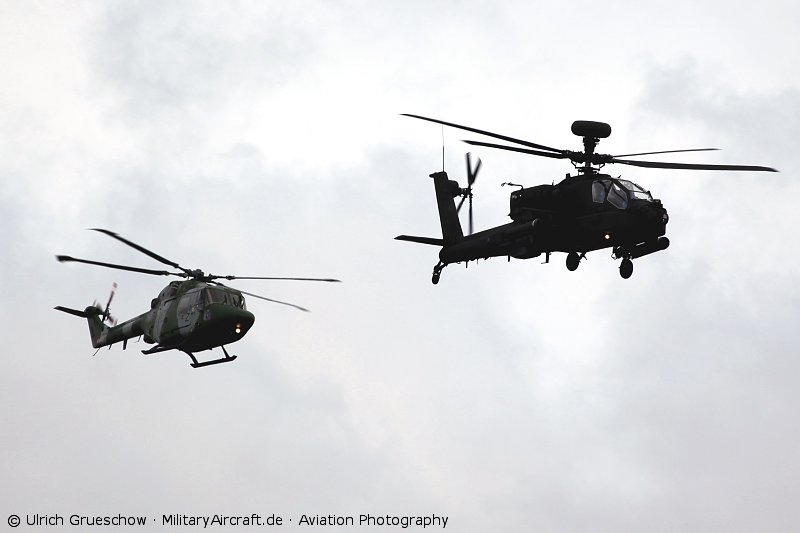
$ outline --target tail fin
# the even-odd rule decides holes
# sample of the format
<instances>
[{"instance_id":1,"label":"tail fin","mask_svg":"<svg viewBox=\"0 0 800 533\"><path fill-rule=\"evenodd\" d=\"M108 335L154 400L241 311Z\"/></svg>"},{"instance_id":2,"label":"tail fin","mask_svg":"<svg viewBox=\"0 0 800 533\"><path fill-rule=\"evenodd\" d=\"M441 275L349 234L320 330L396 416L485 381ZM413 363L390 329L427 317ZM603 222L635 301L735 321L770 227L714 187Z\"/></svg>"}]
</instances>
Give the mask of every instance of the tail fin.
<instances>
[{"instance_id":1,"label":"tail fin","mask_svg":"<svg viewBox=\"0 0 800 533\"><path fill-rule=\"evenodd\" d=\"M96 306L89 306L83 311L60 306L56 306L54 309L83 318L86 318L88 323L92 344L94 348L98 348L107 344L108 343L101 342L100 338L107 328L103 323L100 318L101 311Z\"/></svg>"},{"instance_id":2,"label":"tail fin","mask_svg":"<svg viewBox=\"0 0 800 533\"><path fill-rule=\"evenodd\" d=\"M457 182L448 179L447 173L443 171L431 174L430 176L434 181L439 214L442 231L443 241L447 244L451 244L463 238L463 232L458 215L455 203L453 199L461 193L461 189Z\"/></svg>"}]
</instances>

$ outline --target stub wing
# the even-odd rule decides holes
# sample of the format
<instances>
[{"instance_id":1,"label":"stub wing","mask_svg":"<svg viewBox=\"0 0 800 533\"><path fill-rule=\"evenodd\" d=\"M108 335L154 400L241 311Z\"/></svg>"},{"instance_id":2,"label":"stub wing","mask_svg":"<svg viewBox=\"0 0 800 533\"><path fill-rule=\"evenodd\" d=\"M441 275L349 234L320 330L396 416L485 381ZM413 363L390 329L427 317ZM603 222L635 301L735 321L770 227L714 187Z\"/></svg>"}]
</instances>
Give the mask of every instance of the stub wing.
<instances>
[{"instance_id":1,"label":"stub wing","mask_svg":"<svg viewBox=\"0 0 800 533\"><path fill-rule=\"evenodd\" d=\"M398 240L425 244L439 246L444 246L444 240L440 238L435 238L401 235L394 238Z\"/></svg>"}]
</instances>

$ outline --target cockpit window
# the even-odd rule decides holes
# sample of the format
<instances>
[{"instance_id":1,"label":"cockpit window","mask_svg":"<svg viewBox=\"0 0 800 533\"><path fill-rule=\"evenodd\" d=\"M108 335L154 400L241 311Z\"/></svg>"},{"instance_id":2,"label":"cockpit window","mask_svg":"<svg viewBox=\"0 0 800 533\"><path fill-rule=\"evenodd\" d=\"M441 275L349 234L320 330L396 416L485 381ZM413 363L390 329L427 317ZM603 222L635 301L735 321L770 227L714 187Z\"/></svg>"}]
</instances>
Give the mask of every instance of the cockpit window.
<instances>
[{"instance_id":1,"label":"cockpit window","mask_svg":"<svg viewBox=\"0 0 800 533\"><path fill-rule=\"evenodd\" d=\"M616 182L611 182L611 186L608 190L607 196L608 202L619 209L623 210L627 208L628 202L628 197L624 189L622 189Z\"/></svg>"},{"instance_id":2,"label":"cockpit window","mask_svg":"<svg viewBox=\"0 0 800 533\"><path fill-rule=\"evenodd\" d=\"M245 309L245 305L243 297L239 294L220 289L212 288L206 288L204 298L206 304L217 303L233 306L241 309Z\"/></svg>"},{"instance_id":3,"label":"cockpit window","mask_svg":"<svg viewBox=\"0 0 800 533\"><path fill-rule=\"evenodd\" d=\"M626 189L630 192L632 198L644 200L649 201L653 201L652 195L646 190L640 186L630 181L626 180L619 179L618 182Z\"/></svg>"},{"instance_id":4,"label":"cockpit window","mask_svg":"<svg viewBox=\"0 0 800 533\"><path fill-rule=\"evenodd\" d=\"M597 180L592 183L592 199L594 203L602 204L606 198L606 186L601 181Z\"/></svg>"},{"instance_id":5,"label":"cockpit window","mask_svg":"<svg viewBox=\"0 0 800 533\"><path fill-rule=\"evenodd\" d=\"M241 309L245 309L245 304L244 299L241 295L237 294L231 294L230 297L231 295L232 304L236 307Z\"/></svg>"},{"instance_id":6,"label":"cockpit window","mask_svg":"<svg viewBox=\"0 0 800 533\"><path fill-rule=\"evenodd\" d=\"M599 204L606 201L615 207L622 210L626 209L628 205L628 195L625 189L615 182L609 179L597 180L592 183L592 196L593 202Z\"/></svg>"}]
</instances>

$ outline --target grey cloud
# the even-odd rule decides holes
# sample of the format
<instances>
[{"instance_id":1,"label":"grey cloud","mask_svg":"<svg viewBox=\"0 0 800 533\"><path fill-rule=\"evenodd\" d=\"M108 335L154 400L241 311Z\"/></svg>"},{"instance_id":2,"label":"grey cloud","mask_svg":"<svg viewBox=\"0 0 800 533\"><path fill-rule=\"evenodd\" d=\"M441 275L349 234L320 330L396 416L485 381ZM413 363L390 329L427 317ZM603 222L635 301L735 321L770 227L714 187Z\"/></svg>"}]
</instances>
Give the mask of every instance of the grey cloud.
<instances>
[{"instance_id":1,"label":"grey cloud","mask_svg":"<svg viewBox=\"0 0 800 533\"><path fill-rule=\"evenodd\" d=\"M264 505L281 512L447 512L457 531L530 528L557 531L727 530L782 529L796 522L795 327L797 312L794 186L787 173L766 177L625 171L664 200L671 214L669 251L637 261L635 277L623 282L606 253L594 254L576 273L567 273L558 253L547 266L536 261L490 261L446 270L437 288L428 283L437 250L391 240L397 233L439 234L430 173L438 169L439 131L401 138L403 112L442 112L447 120L492 105L494 124L536 119L525 131L548 132L542 113L578 118L574 93L624 85L624 103L593 99L621 115L614 134L627 130L649 149L681 148L679 132L722 145L719 162L763 163L791 169L798 97L792 86L758 92L718 84L702 55L676 68L657 62L623 80L600 69L590 85L583 71L568 76L550 67L583 56L585 43L528 32L527 20L543 25L541 13L494 6L491 26L470 7L438 18L416 3L401 13L344 9L331 18L268 7L141 3L110 7L94 16L84 47L89 93L65 94L65 101L87 105L86 123L67 127L38 102L13 123L31 125L29 130L5 126L2 193L5 290L0 314L8 329L0 392L3 433L0 498L16 511L43 501L68 513L77 505L87 512L247 512ZM55 263L54 252L149 266L149 259L83 227L105 226L188 266L222 273L336 276L345 282L335 287L243 283L236 287L309 306L311 315L248 300L258 319L251 334L230 348L238 362L205 372L190 370L182 353L143 357L135 344L91 355L85 323L50 309L59 304L79 307L105 295L112 280L120 283L115 310L124 317L141 311L165 280ZM348 154L325 153L321 134L296 157L279 158L281 148L236 127L246 114L286 89L329 99L304 85L332 71L344 77L334 87L357 86L368 105L325 117L302 115L308 127L348 137ZM508 197L494 192L511 168L528 185L560 177L566 169L543 175L540 162L487 153L475 203L479 227L505 218ZM644 30L605 20L607 32L633 32L625 48L646 38ZM555 17L546 26L585 32L595 26ZM483 102L477 95L529 95L531 100ZM454 53L472 36L470 52L490 43L489 51L462 57ZM603 43L627 65L637 64L611 39ZM448 143L448 158L461 164L461 145ZM642 88L639 102L627 102L633 86ZM345 114L355 126L325 121ZM514 50L504 61L489 52ZM463 180L463 167L447 168Z\"/></svg>"},{"instance_id":2,"label":"grey cloud","mask_svg":"<svg viewBox=\"0 0 800 533\"><path fill-rule=\"evenodd\" d=\"M118 90L130 119L145 121L164 115L171 116L175 109L201 114L223 102L243 86L258 84L267 89L288 83L316 52L308 29L287 24L287 13L276 5L258 4L255 11L243 11L241 4L189 3L167 4L156 2L108 6L96 19L98 31L91 36L97 41L92 60L102 81Z\"/></svg>"}]
</instances>

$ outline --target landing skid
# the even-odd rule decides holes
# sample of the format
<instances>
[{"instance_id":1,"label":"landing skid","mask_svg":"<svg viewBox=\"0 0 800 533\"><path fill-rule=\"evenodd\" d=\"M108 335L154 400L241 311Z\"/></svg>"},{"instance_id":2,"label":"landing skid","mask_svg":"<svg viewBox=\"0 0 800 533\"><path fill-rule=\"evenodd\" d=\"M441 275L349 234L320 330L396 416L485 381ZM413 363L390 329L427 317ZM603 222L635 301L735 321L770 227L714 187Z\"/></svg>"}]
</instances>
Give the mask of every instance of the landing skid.
<instances>
[{"instance_id":1,"label":"landing skid","mask_svg":"<svg viewBox=\"0 0 800 533\"><path fill-rule=\"evenodd\" d=\"M185 352L191 358L193 362L191 365L193 368L197 368L219 364L234 361L237 357L236 355L230 356L223 345L221 347L225 355L225 357L214 360L202 362L198 362L194 355L190 352Z\"/></svg>"},{"instance_id":2,"label":"landing skid","mask_svg":"<svg viewBox=\"0 0 800 533\"><path fill-rule=\"evenodd\" d=\"M142 353L148 355L175 349L182 351L190 357L192 361L191 366L195 368L230 362L236 359L237 355L229 355L224 346L220 346L225 354L225 357L209 361L199 362L193 353L182 349L177 346L164 346L158 345L147 350L143 350Z\"/></svg>"}]
</instances>

